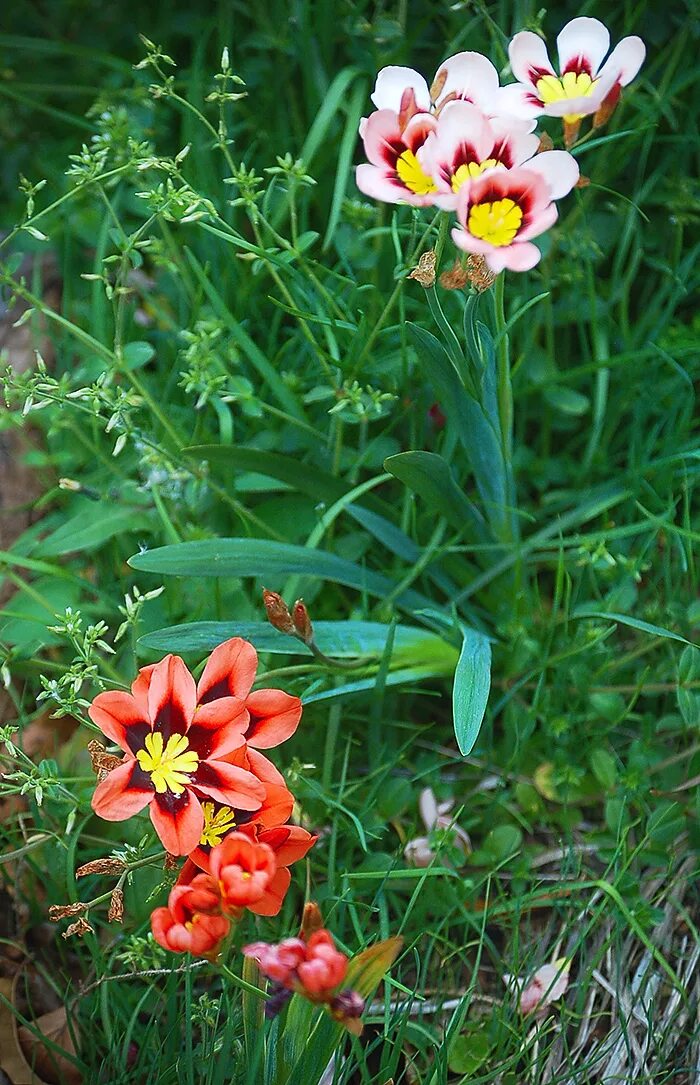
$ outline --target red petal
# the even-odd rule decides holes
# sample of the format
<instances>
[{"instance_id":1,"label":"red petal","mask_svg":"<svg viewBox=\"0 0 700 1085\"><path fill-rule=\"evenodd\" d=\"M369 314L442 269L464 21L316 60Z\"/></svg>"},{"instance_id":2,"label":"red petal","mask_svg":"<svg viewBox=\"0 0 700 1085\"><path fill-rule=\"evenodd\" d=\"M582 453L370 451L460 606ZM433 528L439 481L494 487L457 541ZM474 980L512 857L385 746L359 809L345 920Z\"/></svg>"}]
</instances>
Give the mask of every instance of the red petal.
<instances>
[{"instance_id":1,"label":"red petal","mask_svg":"<svg viewBox=\"0 0 700 1085\"><path fill-rule=\"evenodd\" d=\"M277 689L264 689L253 692L247 699L246 704L252 720L246 733L246 741L252 746L263 749L274 747L285 741L295 732L302 714L302 704L300 699Z\"/></svg>"},{"instance_id":2,"label":"red petal","mask_svg":"<svg viewBox=\"0 0 700 1085\"><path fill-rule=\"evenodd\" d=\"M198 797L187 787L181 796L173 796L170 792L160 795L156 793L150 808L151 819L158 836L167 851L175 855L187 855L199 844L204 825L204 816Z\"/></svg>"},{"instance_id":3,"label":"red petal","mask_svg":"<svg viewBox=\"0 0 700 1085\"><path fill-rule=\"evenodd\" d=\"M230 753L244 745L245 741L244 734L249 723L249 716L243 700L232 697L225 697L196 708L193 721L188 736L191 744L197 751L201 758L210 757L218 758Z\"/></svg>"},{"instance_id":4,"label":"red petal","mask_svg":"<svg viewBox=\"0 0 700 1085\"><path fill-rule=\"evenodd\" d=\"M144 719L149 719L148 704L148 692L150 687L152 675L154 670L157 665L153 664L140 669L136 678L132 684L131 689L132 694L139 707Z\"/></svg>"},{"instance_id":5,"label":"red petal","mask_svg":"<svg viewBox=\"0 0 700 1085\"><path fill-rule=\"evenodd\" d=\"M277 915L281 909L282 903L291 882L291 875L288 869L282 868L277 871L260 900L247 906L250 911L258 915L271 916Z\"/></svg>"},{"instance_id":6,"label":"red petal","mask_svg":"<svg viewBox=\"0 0 700 1085\"><path fill-rule=\"evenodd\" d=\"M298 826L280 826L269 829L262 829L258 834L258 838L261 843L267 843L274 851L278 867L287 867L305 856L317 840L317 836Z\"/></svg>"},{"instance_id":7,"label":"red petal","mask_svg":"<svg viewBox=\"0 0 700 1085\"><path fill-rule=\"evenodd\" d=\"M265 827L282 826L291 815L294 804L294 797L286 787L272 784L266 784L266 794L261 808L253 814L251 820Z\"/></svg>"},{"instance_id":8,"label":"red petal","mask_svg":"<svg viewBox=\"0 0 700 1085\"><path fill-rule=\"evenodd\" d=\"M98 784L92 798L92 807L95 813L105 820L112 821L125 820L138 813L150 802L154 794L153 788L141 786L143 778L147 779L133 757L127 757L122 763L109 772L106 778ZM138 786L132 785L138 781Z\"/></svg>"},{"instance_id":9,"label":"red petal","mask_svg":"<svg viewBox=\"0 0 700 1085\"><path fill-rule=\"evenodd\" d=\"M91 719L109 739L116 743L127 753L133 753L143 747L145 736L151 730L147 715L141 712L138 704L134 697L127 693L118 691L110 691L99 694L89 707L88 712Z\"/></svg>"},{"instance_id":10,"label":"red petal","mask_svg":"<svg viewBox=\"0 0 700 1085\"><path fill-rule=\"evenodd\" d=\"M242 810L257 810L265 799L265 787L255 776L244 770L219 760L207 760L200 762L192 782L197 791L223 804Z\"/></svg>"},{"instance_id":11,"label":"red petal","mask_svg":"<svg viewBox=\"0 0 700 1085\"><path fill-rule=\"evenodd\" d=\"M185 734L191 724L196 704L196 689L193 677L180 657L168 655L151 671L148 695L149 715L155 730L161 731L165 742L174 733Z\"/></svg>"},{"instance_id":12,"label":"red petal","mask_svg":"<svg viewBox=\"0 0 700 1085\"><path fill-rule=\"evenodd\" d=\"M257 668L257 654L252 644L240 638L232 638L217 647L210 655L198 684L197 693L199 703L203 705L222 697L234 696L245 699L252 686Z\"/></svg>"},{"instance_id":13,"label":"red petal","mask_svg":"<svg viewBox=\"0 0 700 1085\"><path fill-rule=\"evenodd\" d=\"M266 756L249 746L246 749L247 761L249 762L241 767L246 767L265 783L280 786L285 786L285 781L283 776Z\"/></svg>"}]
</instances>

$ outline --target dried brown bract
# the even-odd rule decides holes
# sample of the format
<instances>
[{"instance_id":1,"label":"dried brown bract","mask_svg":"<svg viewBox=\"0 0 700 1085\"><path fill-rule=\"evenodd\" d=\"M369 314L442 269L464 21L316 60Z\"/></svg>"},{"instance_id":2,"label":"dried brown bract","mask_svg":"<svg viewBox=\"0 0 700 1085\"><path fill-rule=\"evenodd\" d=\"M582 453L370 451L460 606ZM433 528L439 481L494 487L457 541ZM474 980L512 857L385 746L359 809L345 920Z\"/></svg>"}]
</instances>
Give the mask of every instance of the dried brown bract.
<instances>
[{"instance_id":1,"label":"dried brown bract","mask_svg":"<svg viewBox=\"0 0 700 1085\"><path fill-rule=\"evenodd\" d=\"M436 268L437 258L434 250L429 250L421 255L417 266L409 273L408 278L417 280L425 289L434 286L436 279Z\"/></svg>"}]
</instances>

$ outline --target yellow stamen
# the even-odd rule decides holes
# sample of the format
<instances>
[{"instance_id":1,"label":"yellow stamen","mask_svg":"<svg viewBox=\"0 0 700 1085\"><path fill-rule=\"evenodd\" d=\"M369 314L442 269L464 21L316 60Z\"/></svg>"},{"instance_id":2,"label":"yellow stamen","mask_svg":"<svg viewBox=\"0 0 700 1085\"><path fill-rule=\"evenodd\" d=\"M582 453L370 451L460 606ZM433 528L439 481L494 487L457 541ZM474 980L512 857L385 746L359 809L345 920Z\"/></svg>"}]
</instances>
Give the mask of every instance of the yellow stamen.
<instances>
[{"instance_id":1,"label":"yellow stamen","mask_svg":"<svg viewBox=\"0 0 700 1085\"><path fill-rule=\"evenodd\" d=\"M224 836L236 826L235 813L229 806L222 806L217 812L213 802L203 802L202 807L204 815L204 826L200 840L200 845L213 847L221 843Z\"/></svg>"},{"instance_id":2,"label":"yellow stamen","mask_svg":"<svg viewBox=\"0 0 700 1085\"><path fill-rule=\"evenodd\" d=\"M414 153L406 149L398 158L396 164L396 171L399 178L407 189L414 194L425 195L437 192L437 187L431 177L426 174Z\"/></svg>"},{"instance_id":3,"label":"yellow stamen","mask_svg":"<svg viewBox=\"0 0 700 1085\"><path fill-rule=\"evenodd\" d=\"M587 97L592 94L597 83L588 73L569 71L562 76L548 75L542 76L536 83L537 92L542 102L547 105L557 102L580 97ZM565 122L571 123L582 118L585 114L570 114L563 117Z\"/></svg>"},{"instance_id":4,"label":"yellow stamen","mask_svg":"<svg viewBox=\"0 0 700 1085\"><path fill-rule=\"evenodd\" d=\"M170 791L176 795L181 795L189 781L191 775L198 768L199 758L196 752L189 749L189 743L186 736L177 734L171 735L165 747L161 732L152 732L145 737L145 749L139 750L136 755L139 764L142 770L150 775L156 792L160 794Z\"/></svg>"},{"instance_id":5,"label":"yellow stamen","mask_svg":"<svg viewBox=\"0 0 700 1085\"><path fill-rule=\"evenodd\" d=\"M458 167L452 177L451 184L453 192L457 193L464 183L477 177L486 170L491 168L498 167L504 168L503 163L493 158L489 158L480 163L476 162L464 163Z\"/></svg>"},{"instance_id":6,"label":"yellow stamen","mask_svg":"<svg viewBox=\"0 0 700 1085\"><path fill-rule=\"evenodd\" d=\"M508 198L498 200L475 205L471 208L468 221L468 230L475 237L497 247L509 245L514 239L522 223L523 215L521 208L512 200Z\"/></svg>"}]
</instances>

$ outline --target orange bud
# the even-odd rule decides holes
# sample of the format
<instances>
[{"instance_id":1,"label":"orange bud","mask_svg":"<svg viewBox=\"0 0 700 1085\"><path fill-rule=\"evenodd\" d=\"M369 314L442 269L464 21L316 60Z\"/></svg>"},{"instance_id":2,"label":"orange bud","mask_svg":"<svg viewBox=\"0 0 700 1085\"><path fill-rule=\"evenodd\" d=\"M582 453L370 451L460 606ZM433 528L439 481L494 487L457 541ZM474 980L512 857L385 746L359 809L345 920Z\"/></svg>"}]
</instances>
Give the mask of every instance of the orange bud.
<instances>
[{"instance_id":1,"label":"orange bud","mask_svg":"<svg viewBox=\"0 0 700 1085\"><path fill-rule=\"evenodd\" d=\"M302 599L298 599L294 605L292 615L294 627L297 633L308 646L313 640L313 627L306 607Z\"/></svg>"},{"instance_id":2,"label":"orange bud","mask_svg":"<svg viewBox=\"0 0 700 1085\"><path fill-rule=\"evenodd\" d=\"M300 936L306 941L317 931L323 928L324 924L322 915L318 905L314 902L307 902L304 907Z\"/></svg>"},{"instance_id":3,"label":"orange bud","mask_svg":"<svg viewBox=\"0 0 700 1085\"><path fill-rule=\"evenodd\" d=\"M273 627L286 634L291 635L295 635L295 624L293 621L288 608L281 596L276 592L264 588L262 593L264 605L266 609L268 619Z\"/></svg>"}]
</instances>

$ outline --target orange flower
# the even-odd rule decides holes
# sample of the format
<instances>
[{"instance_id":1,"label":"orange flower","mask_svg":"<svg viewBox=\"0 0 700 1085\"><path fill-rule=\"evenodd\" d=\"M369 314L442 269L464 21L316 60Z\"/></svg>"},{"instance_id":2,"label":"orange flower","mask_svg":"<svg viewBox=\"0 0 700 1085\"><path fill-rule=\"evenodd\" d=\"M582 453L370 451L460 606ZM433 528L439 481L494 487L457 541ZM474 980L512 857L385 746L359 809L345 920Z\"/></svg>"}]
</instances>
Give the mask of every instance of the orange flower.
<instances>
[{"instance_id":1,"label":"orange flower","mask_svg":"<svg viewBox=\"0 0 700 1085\"><path fill-rule=\"evenodd\" d=\"M234 832L229 834L223 842L212 849L209 862L212 877L217 882L221 897L221 907L224 914L236 917L242 908L252 908L262 899L275 876L277 869L274 852L267 844L257 842L246 834Z\"/></svg>"},{"instance_id":2,"label":"orange flower","mask_svg":"<svg viewBox=\"0 0 700 1085\"><path fill-rule=\"evenodd\" d=\"M156 908L151 915L151 926L154 938L162 947L175 952L187 952L211 959L216 958L222 942L229 933L230 921L221 914L219 889L214 879L205 874L198 874L189 885L176 884L170 892L167 907Z\"/></svg>"},{"instance_id":3,"label":"orange flower","mask_svg":"<svg viewBox=\"0 0 700 1085\"><path fill-rule=\"evenodd\" d=\"M209 856L212 848L221 843L231 831L240 831L244 826L257 825L267 828L280 825L287 821L293 811L294 798L285 785L283 777L267 758L252 747L244 746L227 756L226 761L254 775L261 783L264 789L264 796L258 809L253 811L211 800L203 803L204 825L198 846L190 854L190 859L202 870L209 872Z\"/></svg>"}]
</instances>

